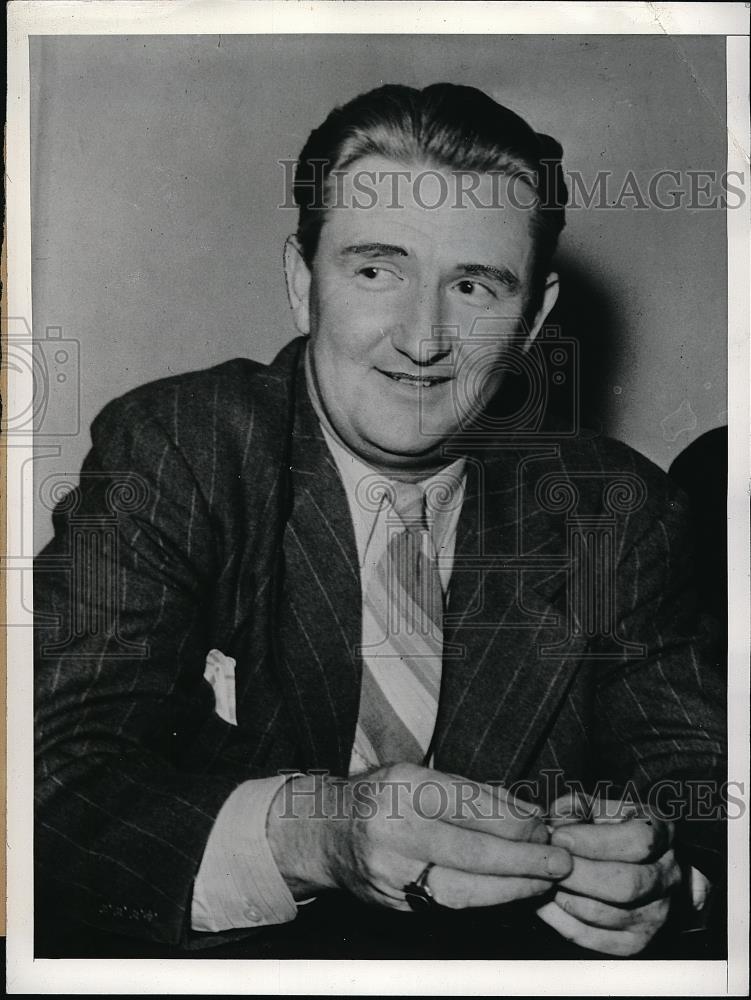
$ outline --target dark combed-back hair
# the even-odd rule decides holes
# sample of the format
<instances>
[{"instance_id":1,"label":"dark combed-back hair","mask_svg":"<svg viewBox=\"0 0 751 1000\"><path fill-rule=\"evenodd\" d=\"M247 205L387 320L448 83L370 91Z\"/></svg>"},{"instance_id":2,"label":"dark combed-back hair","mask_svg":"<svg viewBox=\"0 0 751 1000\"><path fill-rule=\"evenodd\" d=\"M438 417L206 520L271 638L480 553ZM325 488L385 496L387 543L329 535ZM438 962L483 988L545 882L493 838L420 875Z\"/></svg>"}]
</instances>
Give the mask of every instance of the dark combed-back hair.
<instances>
[{"instance_id":1,"label":"dark combed-back hair","mask_svg":"<svg viewBox=\"0 0 751 1000\"><path fill-rule=\"evenodd\" d=\"M428 163L436 168L523 177L534 191L531 210L535 245L533 284L538 298L565 222L567 191L561 166L562 148L556 140L536 132L520 117L476 88L439 82L421 90L401 85L386 85L359 96L332 111L320 127L311 132L295 168L293 195L300 212L297 235L306 264L312 265L324 220L330 172L344 170L358 159L374 154L403 164Z\"/></svg>"}]
</instances>

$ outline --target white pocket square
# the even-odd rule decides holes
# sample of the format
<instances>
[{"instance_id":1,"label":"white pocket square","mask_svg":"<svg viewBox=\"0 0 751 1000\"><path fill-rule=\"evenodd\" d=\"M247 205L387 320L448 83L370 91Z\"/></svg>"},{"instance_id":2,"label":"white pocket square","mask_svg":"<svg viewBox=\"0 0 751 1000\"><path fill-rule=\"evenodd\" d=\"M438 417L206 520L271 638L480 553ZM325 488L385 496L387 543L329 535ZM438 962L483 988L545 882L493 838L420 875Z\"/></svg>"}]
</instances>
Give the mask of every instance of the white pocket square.
<instances>
[{"instance_id":1,"label":"white pocket square","mask_svg":"<svg viewBox=\"0 0 751 1000\"><path fill-rule=\"evenodd\" d=\"M227 656L217 649L211 649L207 656L204 677L213 688L215 699L215 711L222 720L232 725L237 725L236 712L235 681L236 660Z\"/></svg>"}]
</instances>

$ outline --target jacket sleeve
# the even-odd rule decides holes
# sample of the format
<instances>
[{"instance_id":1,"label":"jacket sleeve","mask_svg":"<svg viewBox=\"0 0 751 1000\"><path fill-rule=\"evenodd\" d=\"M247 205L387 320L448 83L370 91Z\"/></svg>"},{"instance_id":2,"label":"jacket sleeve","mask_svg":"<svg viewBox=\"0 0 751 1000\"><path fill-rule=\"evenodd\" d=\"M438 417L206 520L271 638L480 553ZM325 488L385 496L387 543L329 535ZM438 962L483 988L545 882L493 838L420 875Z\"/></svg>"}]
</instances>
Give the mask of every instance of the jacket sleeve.
<instances>
[{"instance_id":1,"label":"jacket sleeve","mask_svg":"<svg viewBox=\"0 0 751 1000\"><path fill-rule=\"evenodd\" d=\"M618 635L642 647L626 660L598 663L595 712L603 771L663 816L676 822L676 845L686 860L716 881L724 878L724 798L726 777L726 695L723 666L719 661L716 624L700 615L697 604L688 517L682 493L661 482L643 516L633 518L632 533L624 535L623 554L616 568L614 601Z\"/></svg>"},{"instance_id":2,"label":"jacket sleeve","mask_svg":"<svg viewBox=\"0 0 751 1000\"><path fill-rule=\"evenodd\" d=\"M78 487L60 500L53 515L55 535L35 564L36 878L77 919L101 930L175 944L184 943L189 928L192 885L216 816L229 795L249 775L238 768L197 765L190 737L197 721L210 715L214 697L202 676L207 646L205 618L217 561L212 520L202 486L166 428L135 398L125 397L106 407L92 426L93 447L85 461Z\"/></svg>"}]
</instances>

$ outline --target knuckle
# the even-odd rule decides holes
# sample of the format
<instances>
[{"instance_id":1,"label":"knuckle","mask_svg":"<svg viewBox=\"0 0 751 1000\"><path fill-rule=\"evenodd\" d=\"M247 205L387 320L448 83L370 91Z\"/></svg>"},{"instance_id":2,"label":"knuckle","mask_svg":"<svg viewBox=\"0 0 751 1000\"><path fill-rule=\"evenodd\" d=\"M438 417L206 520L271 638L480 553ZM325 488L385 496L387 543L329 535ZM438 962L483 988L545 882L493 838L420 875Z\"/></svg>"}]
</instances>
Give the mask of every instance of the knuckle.
<instances>
[{"instance_id":1,"label":"knuckle","mask_svg":"<svg viewBox=\"0 0 751 1000\"><path fill-rule=\"evenodd\" d=\"M404 762L400 762L385 767L382 772L382 780L385 782L397 782L417 780L420 769L414 764Z\"/></svg>"},{"instance_id":2,"label":"knuckle","mask_svg":"<svg viewBox=\"0 0 751 1000\"><path fill-rule=\"evenodd\" d=\"M652 820L644 825L645 829L648 833L648 837L644 856L652 858L660 856L669 846L672 839L672 834L665 823L657 820Z\"/></svg>"},{"instance_id":3,"label":"knuckle","mask_svg":"<svg viewBox=\"0 0 751 1000\"><path fill-rule=\"evenodd\" d=\"M650 936L660 928L667 918L670 907L670 899L663 897L650 907L645 909L641 914L644 932L649 934Z\"/></svg>"},{"instance_id":4,"label":"knuckle","mask_svg":"<svg viewBox=\"0 0 751 1000\"><path fill-rule=\"evenodd\" d=\"M560 909L569 915L576 916L578 912L578 905L575 897L568 894L559 893L556 897L556 902Z\"/></svg>"},{"instance_id":5,"label":"knuckle","mask_svg":"<svg viewBox=\"0 0 751 1000\"><path fill-rule=\"evenodd\" d=\"M647 942L643 936L628 932L622 932L617 935L613 942L611 953L625 957L637 954L643 949Z\"/></svg>"},{"instance_id":6,"label":"knuckle","mask_svg":"<svg viewBox=\"0 0 751 1000\"><path fill-rule=\"evenodd\" d=\"M518 841L528 841L532 839L535 831L544 826L538 818L520 812L513 802L505 801L496 806L496 815L502 826L504 839Z\"/></svg>"},{"instance_id":7,"label":"knuckle","mask_svg":"<svg viewBox=\"0 0 751 1000\"><path fill-rule=\"evenodd\" d=\"M537 817L516 817L514 825L519 835L519 839L527 841L537 840L539 842L547 842L549 839L549 833L544 823Z\"/></svg>"},{"instance_id":8,"label":"knuckle","mask_svg":"<svg viewBox=\"0 0 751 1000\"><path fill-rule=\"evenodd\" d=\"M641 866L635 865L621 868L613 882L613 897L619 902L630 904L635 902L642 896L644 888L644 877Z\"/></svg>"},{"instance_id":9,"label":"knuckle","mask_svg":"<svg viewBox=\"0 0 751 1000\"><path fill-rule=\"evenodd\" d=\"M367 870L373 879L380 882L387 880L391 873L392 867L387 856L384 852L373 849L368 852L364 859Z\"/></svg>"},{"instance_id":10,"label":"knuckle","mask_svg":"<svg viewBox=\"0 0 751 1000\"><path fill-rule=\"evenodd\" d=\"M673 850L669 849L660 858L657 863L660 866L667 872L674 870L680 871L679 867L676 861L675 855Z\"/></svg>"},{"instance_id":11,"label":"knuckle","mask_svg":"<svg viewBox=\"0 0 751 1000\"><path fill-rule=\"evenodd\" d=\"M362 850L365 852L372 850L375 846L383 840L386 832L380 820L380 811L371 816L365 817L357 817L354 821L354 827L358 841L362 846Z\"/></svg>"},{"instance_id":12,"label":"knuckle","mask_svg":"<svg viewBox=\"0 0 751 1000\"><path fill-rule=\"evenodd\" d=\"M547 828L543 822L536 820L529 823L524 839L532 843L548 843L550 840L550 835Z\"/></svg>"},{"instance_id":13,"label":"knuckle","mask_svg":"<svg viewBox=\"0 0 751 1000\"><path fill-rule=\"evenodd\" d=\"M442 906L451 909L464 909L472 904L469 889L466 885L459 885L452 883L442 885L436 880L436 884L432 885L432 890L435 900Z\"/></svg>"},{"instance_id":14,"label":"knuckle","mask_svg":"<svg viewBox=\"0 0 751 1000\"><path fill-rule=\"evenodd\" d=\"M361 872L371 875L375 873L378 865L378 852L373 845L367 843L362 845L358 855L358 867Z\"/></svg>"},{"instance_id":15,"label":"knuckle","mask_svg":"<svg viewBox=\"0 0 751 1000\"><path fill-rule=\"evenodd\" d=\"M462 902L456 895L451 895L445 899L441 899L440 905L448 909L457 910L466 908L466 903Z\"/></svg>"},{"instance_id":16,"label":"knuckle","mask_svg":"<svg viewBox=\"0 0 751 1000\"><path fill-rule=\"evenodd\" d=\"M683 882L683 876L680 868L673 858L668 870L668 874L665 880L666 885L666 889L674 889Z\"/></svg>"},{"instance_id":17,"label":"knuckle","mask_svg":"<svg viewBox=\"0 0 751 1000\"><path fill-rule=\"evenodd\" d=\"M469 894L466 890L455 890L451 895L447 905L452 909L464 909L471 906L471 900Z\"/></svg>"},{"instance_id":18,"label":"knuckle","mask_svg":"<svg viewBox=\"0 0 751 1000\"><path fill-rule=\"evenodd\" d=\"M622 860L633 863L645 862L661 853L662 833L653 823L637 819L614 829L619 839Z\"/></svg>"},{"instance_id":19,"label":"knuckle","mask_svg":"<svg viewBox=\"0 0 751 1000\"><path fill-rule=\"evenodd\" d=\"M658 835L653 826L648 825L642 822L632 824L632 836L629 841L628 860L635 862L639 862L647 860L653 853L657 843Z\"/></svg>"},{"instance_id":20,"label":"knuckle","mask_svg":"<svg viewBox=\"0 0 751 1000\"><path fill-rule=\"evenodd\" d=\"M634 925L634 911L616 908L612 908L609 912L609 919L610 925L615 929L622 931L626 930Z\"/></svg>"},{"instance_id":21,"label":"knuckle","mask_svg":"<svg viewBox=\"0 0 751 1000\"><path fill-rule=\"evenodd\" d=\"M637 873L634 881L636 889L636 893L633 898L635 901L651 894L658 880L658 875L657 866L650 864L638 865L636 871Z\"/></svg>"}]
</instances>

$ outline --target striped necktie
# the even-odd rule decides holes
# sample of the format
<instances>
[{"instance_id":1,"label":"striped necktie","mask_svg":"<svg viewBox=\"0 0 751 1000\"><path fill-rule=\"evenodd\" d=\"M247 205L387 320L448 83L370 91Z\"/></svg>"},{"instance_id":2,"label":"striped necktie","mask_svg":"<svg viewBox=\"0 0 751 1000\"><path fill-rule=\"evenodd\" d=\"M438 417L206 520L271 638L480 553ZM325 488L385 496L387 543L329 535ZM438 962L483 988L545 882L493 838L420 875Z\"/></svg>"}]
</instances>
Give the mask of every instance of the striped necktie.
<instances>
[{"instance_id":1,"label":"striped necktie","mask_svg":"<svg viewBox=\"0 0 751 1000\"><path fill-rule=\"evenodd\" d=\"M424 494L419 485L394 482L387 487L391 508L387 516L387 545L369 580L365 581L363 603L364 634L379 637L378 641L363 648L363 669L359 713L350 773L401 761L423 763L427 756L435 724L439 696L443 646L443 597L433 542L426 522Z\"/></svg>"}]
</instances>

